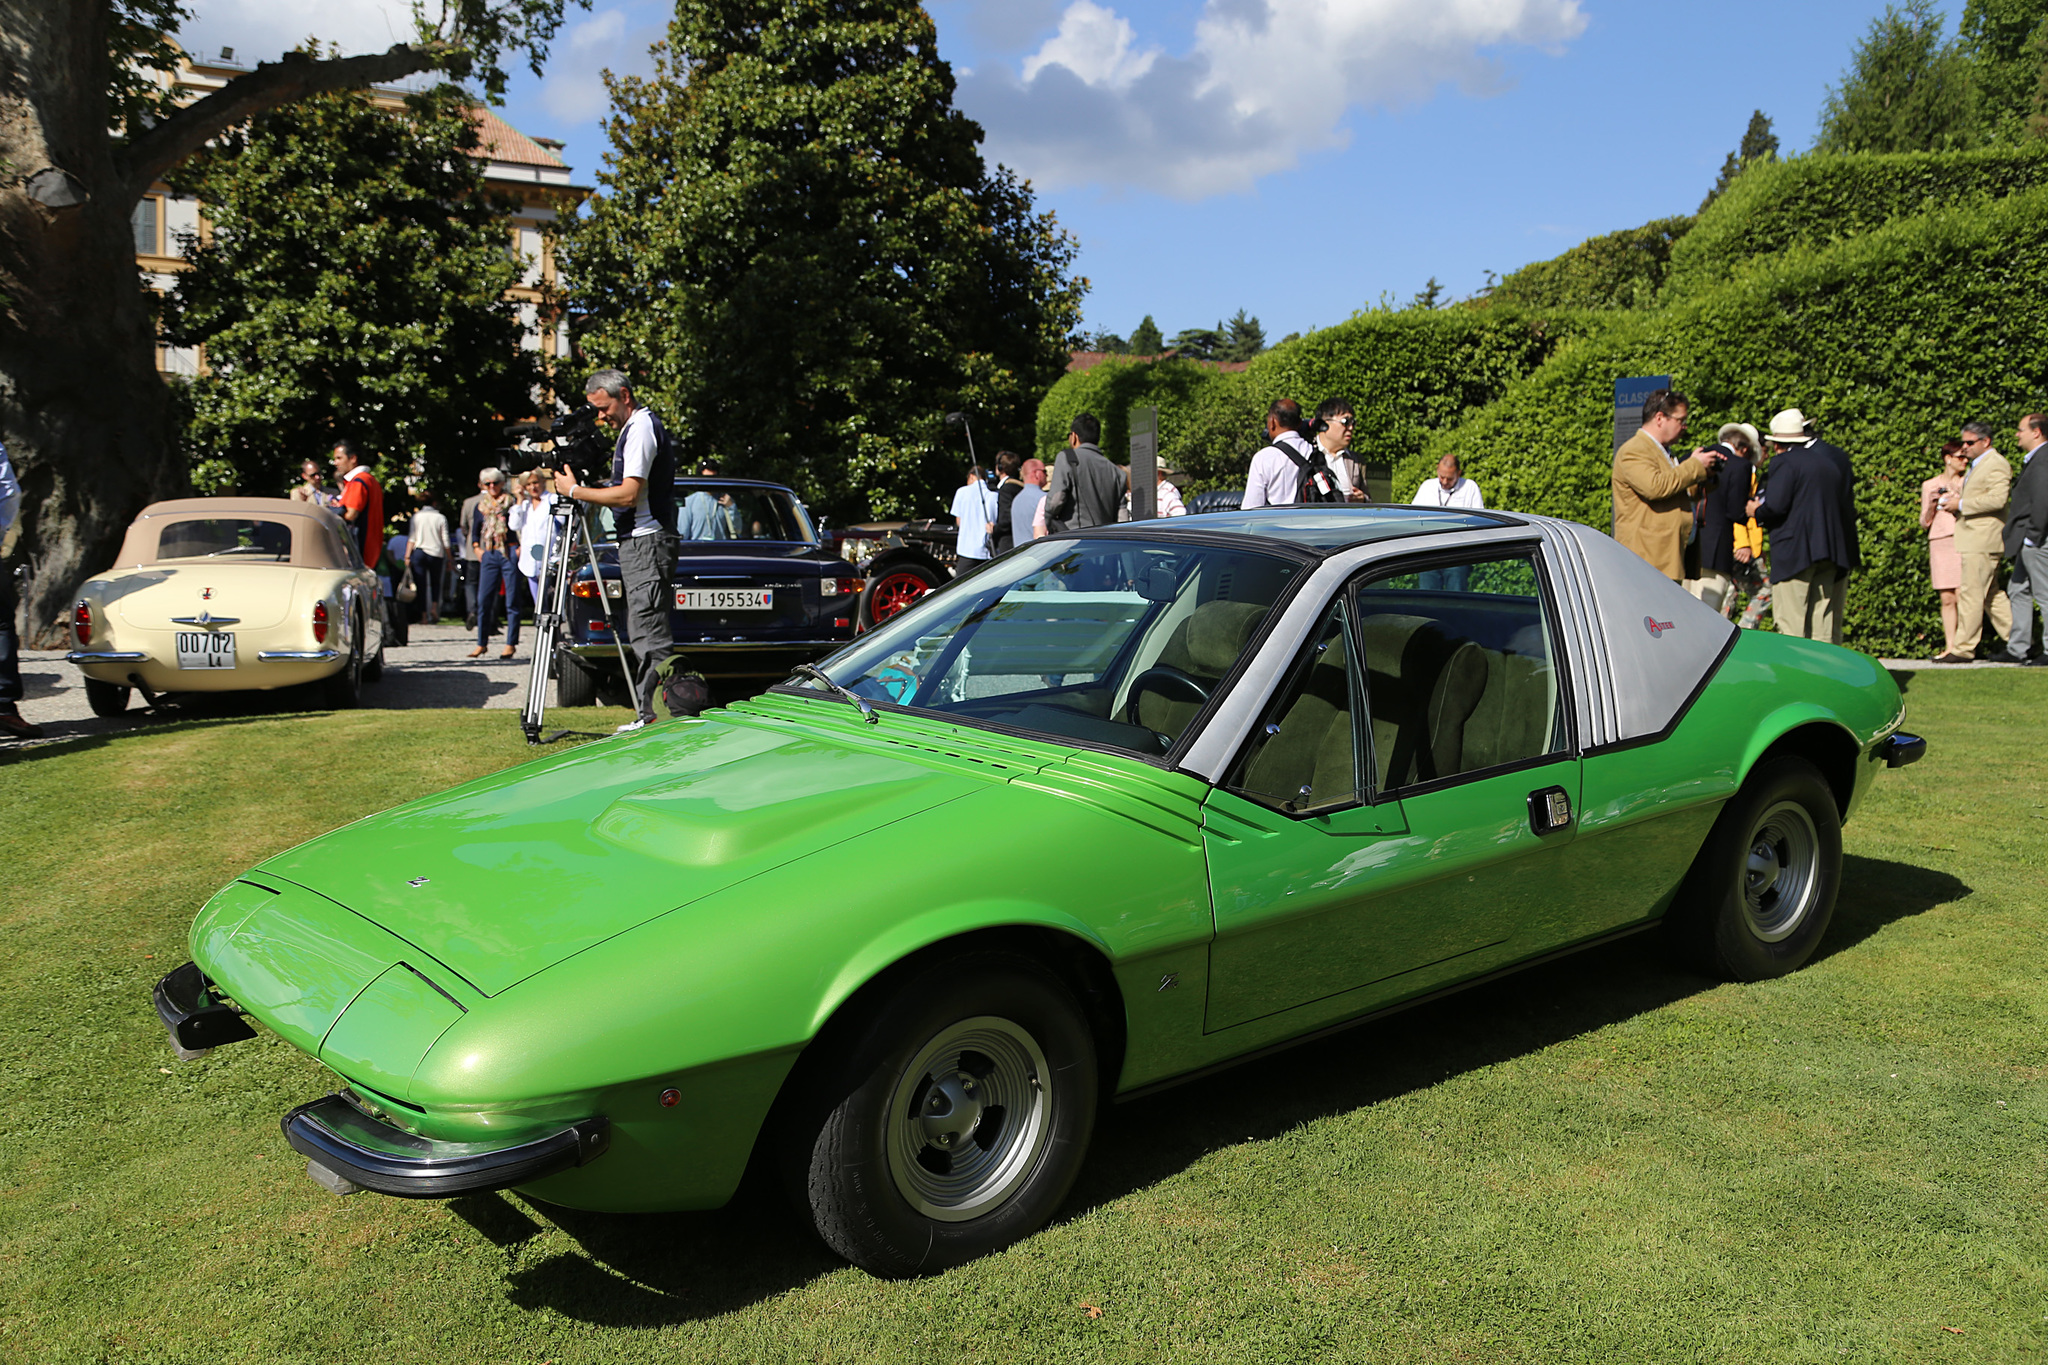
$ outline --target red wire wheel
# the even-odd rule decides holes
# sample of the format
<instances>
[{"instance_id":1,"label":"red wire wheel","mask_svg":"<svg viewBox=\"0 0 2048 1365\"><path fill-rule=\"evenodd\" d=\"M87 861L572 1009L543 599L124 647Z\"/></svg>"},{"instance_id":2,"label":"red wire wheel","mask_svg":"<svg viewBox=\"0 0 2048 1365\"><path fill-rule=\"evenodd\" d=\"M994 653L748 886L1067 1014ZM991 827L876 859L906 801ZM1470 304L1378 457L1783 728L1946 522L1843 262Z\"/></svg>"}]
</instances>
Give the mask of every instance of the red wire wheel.
<instances>
[{"instance_id":1,"label":"red wire wheel","mask_svg":"<svg viewBox=\"0 0 2048 1365\"><path fill-rule=\"evenodd\" d=\"M904 565L872 578L867 589L866 608L870 625L878 624L896 615L932 590L937 584L930 572L920 566Z\"/></svg>"}]
</instances>

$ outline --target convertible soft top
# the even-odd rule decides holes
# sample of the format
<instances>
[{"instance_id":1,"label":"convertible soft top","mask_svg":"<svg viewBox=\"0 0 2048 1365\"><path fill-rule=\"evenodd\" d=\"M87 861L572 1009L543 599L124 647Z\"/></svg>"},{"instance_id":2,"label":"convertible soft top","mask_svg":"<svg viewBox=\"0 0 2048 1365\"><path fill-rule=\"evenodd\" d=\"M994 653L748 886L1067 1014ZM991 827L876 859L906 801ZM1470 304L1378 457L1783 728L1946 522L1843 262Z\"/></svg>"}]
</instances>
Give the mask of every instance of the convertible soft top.
<instances>
[{"instance_id":1,"label":"convertible soft top","mask_svg":"<svg viewBox=\"0 0 2048 1365\"><path fill-rule=\"evenodd\" d=\"M345 546L341 521L328 509L286 498L217 497L170 500L147 505L128 529L114 568L125 568L157 563L163 529L184 522L219 520L260 520L281 523L291 530L291 566L343 570L355 567ZM175 559L161 562L172 563L187 562Z\"/></svg>"}]
</instances>

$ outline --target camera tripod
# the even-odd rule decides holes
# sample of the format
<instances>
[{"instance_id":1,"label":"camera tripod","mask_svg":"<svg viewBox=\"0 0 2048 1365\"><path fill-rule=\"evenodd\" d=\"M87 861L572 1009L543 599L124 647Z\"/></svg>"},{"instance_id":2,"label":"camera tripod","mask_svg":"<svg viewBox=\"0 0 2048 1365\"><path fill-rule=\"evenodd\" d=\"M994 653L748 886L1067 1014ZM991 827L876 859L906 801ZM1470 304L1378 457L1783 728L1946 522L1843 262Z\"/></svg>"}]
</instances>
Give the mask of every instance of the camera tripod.
<instances>
[{"instance_id":1,"label":"camera tripod","mask_svg":"<svg viewBox=\"0 0 2048 1365\"><path fill-rule=\"evenodd\" d=\"M536 603L535 639L521 723L529 745L548 744L565 737L590 733L563 729L545 737L541 734L547 702L548 685L567 629L569 596L580 546L583 560L592 567L598 610L618 644L620 666L629 695L633 689L631 666L628 659L629 646L610 616L606 583L597 554L587 505L559 498L552 510L553 529L542 560L541 601Z\"/></svg>"}]
</instances>

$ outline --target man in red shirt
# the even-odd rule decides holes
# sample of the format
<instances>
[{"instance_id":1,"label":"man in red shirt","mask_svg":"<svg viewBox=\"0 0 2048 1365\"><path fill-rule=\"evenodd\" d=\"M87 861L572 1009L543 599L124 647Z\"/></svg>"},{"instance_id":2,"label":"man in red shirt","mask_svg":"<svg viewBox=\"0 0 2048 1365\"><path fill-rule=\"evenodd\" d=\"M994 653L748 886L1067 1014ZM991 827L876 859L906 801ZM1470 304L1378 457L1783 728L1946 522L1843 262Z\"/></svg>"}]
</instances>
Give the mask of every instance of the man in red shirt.
<instances>
[{"instance_id":1,"label":"man in red shirt","mask_svg":"<svg viewBox=\"0 0 2048 1365\"><path fill-rule=\"evenodd\" d=\"M341 497L340 514L349 525L365 564L375 566L383 544L383 489L369 471L365 459L356 443L348 439L341 439L333 447L332 462L340 481Z\"/></svg>"}]
</instances>

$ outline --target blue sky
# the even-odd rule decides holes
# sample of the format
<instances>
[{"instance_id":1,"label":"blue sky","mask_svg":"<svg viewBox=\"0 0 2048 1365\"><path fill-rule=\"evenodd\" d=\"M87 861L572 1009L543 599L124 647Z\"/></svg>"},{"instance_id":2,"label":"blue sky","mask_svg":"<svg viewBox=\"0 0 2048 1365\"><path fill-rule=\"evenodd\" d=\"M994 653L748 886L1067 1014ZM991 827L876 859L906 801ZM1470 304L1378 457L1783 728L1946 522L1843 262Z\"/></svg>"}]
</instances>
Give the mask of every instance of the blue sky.
<instances>
[{"instance_id":1,"label":"blue sky","mask_svg":"<svg viewBox=\"0 0 2048 1365\"><path fill-rule=\"evenodd\" d=\"M1024 173L1082 246L1077 269L1091 280L1086 325L1126 334L1149 312L1168 335L1249 309L1273 337L1336 322L1386 297L1402 303L1434 275L1454 297L1478 290L1488 269L1504 273L1596 234L1695 209L1756 107L1770 115L1788 152L1810 145L1826 92L1884 0L1722 0L1713 6L1632 0L930 0L942 50L960 78L959 105L988 129L987 153ZM580 182L593 184L605 146L600 69L646 71L645 47L662 35L670 7L659 0L595 0L591 11L572 10L544 79L519 78L503 113L524 132L562 138ZM269 55L309 32L355 50L380 48L406 31L405 7L391 0L198 0L188 45L207 54L230 42L244 59Z\"/></svg>"}]
</instances>

